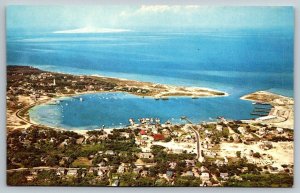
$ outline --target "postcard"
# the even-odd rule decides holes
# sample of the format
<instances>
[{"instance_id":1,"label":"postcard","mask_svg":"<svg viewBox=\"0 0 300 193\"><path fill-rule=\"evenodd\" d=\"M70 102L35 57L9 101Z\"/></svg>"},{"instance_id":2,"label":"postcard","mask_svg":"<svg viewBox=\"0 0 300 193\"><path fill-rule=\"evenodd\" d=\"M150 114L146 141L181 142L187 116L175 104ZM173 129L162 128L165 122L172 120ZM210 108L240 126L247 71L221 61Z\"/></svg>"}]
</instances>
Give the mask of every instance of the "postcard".
<instances>
[{"instance_id":1,"label":"postcard","mask_svg":"<svg viewBox=\"0 0 300 193\"><path fill-rule=\"evenodd\" d=\"M294 172L294 94L293 90L294 50L294 7L229 7L208 7L196 5L163 5L81 6L77 5L49 6L11 5L6 9L7 87L7 184L11 186L141 186L248 187L292 187Z\"/></svg>"}]
</instances>

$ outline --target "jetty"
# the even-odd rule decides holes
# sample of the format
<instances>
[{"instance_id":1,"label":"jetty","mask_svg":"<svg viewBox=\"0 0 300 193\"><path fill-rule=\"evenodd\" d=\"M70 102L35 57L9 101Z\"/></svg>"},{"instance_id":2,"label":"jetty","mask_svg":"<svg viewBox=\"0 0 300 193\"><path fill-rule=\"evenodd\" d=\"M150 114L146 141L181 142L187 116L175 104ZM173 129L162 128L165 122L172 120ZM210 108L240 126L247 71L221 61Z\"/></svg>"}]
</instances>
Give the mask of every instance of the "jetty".
<instances>
[{"instance_id":1,"label":"jetty","mask_svg":"<svg viewBox=\"0 0 300 193\"><path fill-rule=\"evenodd\" d=\"M252 114L250 115L263 116L268 116L270 114L268 113L263 113L257 112L253 112L249 114Z\"/></svg>"}]
</instances>

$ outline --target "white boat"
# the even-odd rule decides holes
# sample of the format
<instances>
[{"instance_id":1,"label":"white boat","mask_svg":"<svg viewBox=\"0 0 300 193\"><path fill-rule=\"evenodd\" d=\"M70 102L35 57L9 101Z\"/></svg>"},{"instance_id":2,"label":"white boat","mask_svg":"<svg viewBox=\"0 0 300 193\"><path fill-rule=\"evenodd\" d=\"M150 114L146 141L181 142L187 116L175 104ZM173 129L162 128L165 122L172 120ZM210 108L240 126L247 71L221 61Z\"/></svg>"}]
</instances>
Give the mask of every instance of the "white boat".
<instances>
[{"instance_id":1,"label":"white boat","mask_svg":"<svg viewBox=\"0 0 300 193\"><path fill-rule=\"evenodd\" d=\"M165 96L161 97L162 100L169 100L169 98Z\"/></svg>"}]
</instances>

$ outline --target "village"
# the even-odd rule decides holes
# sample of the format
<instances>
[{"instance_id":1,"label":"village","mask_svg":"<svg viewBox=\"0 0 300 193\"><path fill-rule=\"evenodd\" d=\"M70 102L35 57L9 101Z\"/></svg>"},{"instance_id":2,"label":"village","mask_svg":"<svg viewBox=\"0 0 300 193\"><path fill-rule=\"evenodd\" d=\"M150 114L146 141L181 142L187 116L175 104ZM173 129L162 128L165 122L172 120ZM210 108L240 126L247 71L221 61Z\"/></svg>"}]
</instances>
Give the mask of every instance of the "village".
<instances>
[{"instance_id":1,"label":"village","mask_svg":"<svg viewBox=\"0 0 300 193\"><path fill-rule=\"evenodd\" d=\"M276 175L292 180L293 170L293 158L287 159L280 153L293 154L293 130L281 128L269 127L265 125L244 123L239 121L231 121L221 120L216 123L204 123L197 125L186 124L176 125L169 123L160 124L159 119L146 118L140 119L137 124L132 118L127 128L108 130L104 129L89 131L82 135L69 131L56 131L49 129L32 127L22 131L16 130L8 134L8 174L16 181L15 175L21 173L23 183L27 185L46 184L63 184L74 185L78 183L83 185L134 186L222 186L242 182L244 176L249 177L250 174L256 177L263 175L269 176L266 180L274 180Z\"/></svg>"},{"instance_id":2,"label":"village","mask_svg":"<svg viewBox=\"0 0 300 193\"><path fill-rule=\"evenodd\" d=\"M169 87L169 93L163 85L144 84L101 77L76 76L64 74L44 72L30 67L8 67L7 104L7 185L42 185L95 186L220 186L291 187L293 183L293 151L294 131L292 126L293 116L292 101L274 96L270 102L264 98L256 99L262 94L245 97L246 100L251 100L269 103L273 106L267 121L262 117L255 120L227 120L221 116L214 122L191 123L187 117L181 117L182 123L163 122L158 118L152 117L130 118L126 127L116 129L110 128L92 130L70 131L58 128L53 128L31 122L28 116L28 109L37 104L49 101L56 97L72 95L89 92L110 92L123 91L142 96L164 96L177 95L178 91L183 92L181 88L176 89ZM187 92L189 96L195 97L195 89ZM198 90L199 97L203 94L203 90ZM224 93L215 93L216 96Z\"/></svg>"}]
</instances>

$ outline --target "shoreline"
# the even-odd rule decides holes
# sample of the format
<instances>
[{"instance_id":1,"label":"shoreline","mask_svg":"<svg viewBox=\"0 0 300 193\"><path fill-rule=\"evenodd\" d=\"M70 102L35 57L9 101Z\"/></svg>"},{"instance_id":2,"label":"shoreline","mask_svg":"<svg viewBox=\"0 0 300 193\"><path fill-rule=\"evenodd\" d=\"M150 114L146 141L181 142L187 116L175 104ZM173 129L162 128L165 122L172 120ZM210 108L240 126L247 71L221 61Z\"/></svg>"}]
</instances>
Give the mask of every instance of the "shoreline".
<instances>
[{"instance_id":1,"label":"shoreline","mask_svg":"<svg viewBox=\"0 0 300 193\"><path fill-rule=\"evenodd\" d=\"M32 104L28 111L32 108L37 105L47 104L60 98L62 98L67 97L65 98L83 95L88 94L94 94L111 93L115 93L113 92L107 91L109 92L90 92L80 93L68 95L63 95L54 97L42 102L43 103L38 102L34 104ZM40 124L30 120L31 123L35 125L38 125L60 130L67 131L71 131L75 132L79 134L85 135L87 133L86 132L94 130L101 130L101 128L91 129L78 129L58 127L54 127ZM292 98L281 95L280 95L266 91L256 91L256 92L245 95L239 98L242 100L244 100L256 102L264 102L260 100L251 99L247 99L247 97L257 93L266 93L269 95L274 95L285 98L289 98L289 99L293 100ZM126 127L124 124L123 126L115 127L110 127L104 128L104 130L110 132L115 129L120 129ZM257 122L257 119L254 120L250 119L244 119L246 120L241 120L239 121L252 122ZM120 93L124 93L136 96L137 97L143 97L141 96L140 96L125 92L118 92ZM216 121L208 121L210 122L205 121L208 123L216 123ZM148 96L145 97L148 98L152 98L154 97ZM175 125L181 123L174 123ZM272 106L272 109L276 107ZM282 122L284 121L279 121L279 123ZM179 96L182 97L186 97L184 96ZM175 97L177 96L172 96Z\"/></svg>"},{"instance_id":2,"label":"shoreline","mask_svg":"<svg viewBox=\"0 0 300 193\"><path fill-rule=\"evenodd\" d=\"M242 100L245 100L257 102L264 102L264 101L257 99L248 99L246 98L250 96L248 95L257 94L264 94L276 96L289 99L293 100L293 98L288 96L284 96L284 95L271 92L263 90L260 90L253 92L245 95L239 98Z\"/></svg>"},{"instance_id":3,"label":"shoreline","mask_svg":"<svg viewBox=\"0 0 300 193\"><path fill-rule=\"evenodd\" d=\"M37 77L46 74L46 78L54 78L53 83L45 83L45 86L56 89L57 85L54 79L58 76L62 77L67 80L72 79L72 83L77 82L75 84L82 81L85 86L90 86L88 81L92 81L97 87L97 80L101 84L113 84L114 86L112 89L108 90L103 89L83 91L79 89L75 90L73 88L73 93L69 94L56 92L51 94L46 92L40 91L42 97L37 99L33 99L35 91L31 91L34 89L30 89L29 94L25 95L19 95L21 103L25 103L25 106L15 111L8 107L7 108L7 120L10 119L12 113L18 120L21 125L15 126L14 123L14 117L12 121L7 121L7 127L14 129L17 129L24 126L28 127L32 125L40 126L44 126L48 128L55 129L73 131L79 131L80 133L89 131L91 129L85 130L81 129L77 130L48 126L37 123L30 119L29 114L30 109L37 105L47 104L60 98L65 97L72 97L86 94L117 93L124 93L144 98L151 98L157 100L168 100L169 98L182 97L194 99L212 97L225 97L230 95L228 93L204 87L188 87L160 84L156 84L149 82L145 82L123 79L101 76L73 75L69 74L45 71L39 69L31 66L11 66L7 66L8 70L13 69L23 76L23 73L29 73L32 77L31 71L37 74ZM22 88L22 84L18 84L15 89L11 89L10 85L7 87L13 91ZM11 96L10 91L7 94L7 103ZM36 77L33 82L39 81ZM105 130L114 129L118 129L116 128L108 128ZM27 124L22 124L23 121ZM58 78L57 81L61 81ZM28 82L24 83L28 85Z\"/></svg>"},{"instance_id":4,"label":"shoreline","mask_svg":"<svg viewBox=\"0 0 300 193\"><path fill-rule=\"evenodd\" d=\"M240 97L241 100L245 100L254 102L256 104L267 104L271 105L271 108L267 116L262 116L253 120L247 120L250 122L252 121L265 123L270 124L277 127L286 127L292 129L294 129L294 99L291 97L289 97L274 93L267 91L257 91Z\"/></svg>"},{"instance_id":5,"label":"shoreline","mask_svg":"<svg viewBox=\"0 0 300 193\"><path fill-rule=\"evenodd\" d=\"M123 93L136 96L136 97L149 98L153 99L158 100L157 96L158 97L162 97L166 94L172 94L166 99L171 98L179 97L192 98L196 95L172 95L173 94L179 94L174 92L174 89L182 89L182 88L187 90L189 94L196 89L201 89L201 93L204 89L208 92L221 92L212 89L200 87L177 87L173 85L167 85L155 84L148 82L141 82L132 80L120 79L101 76L96 78L103 78L106 80L110 80L123 82L124 81L127 83L131 83L136 86L136 85L140 85L140 89L143 85L149 86L149 85L153 86L154 85L159 87L163 86L166 89L170 89L165 92L160 92L159 94L153 95L154 94L143 95L140 93L124 91L114 90L96 90L90 91L76 92L69 94L55 93L53 97L46 96L46 99L38 100L29 104L21 109L17 110L15 113L18 118L30 125L44 126L49 128L62 130L66 131L73 131L81 134L91 130L98 130L96 129L69 129L57 127L48 126L34 122L35 121L31 120L28 114L30 110L37 105L47 104L54 101L64 97L71 97L83 95L88 94L116 93ZM258 99L260 98L251 98L252 95L256 95L260 96L264 94L270 96L277 96L274 98L286 98L292 100L292 98L287 97L273 93L265 91L256 91L256 92L245 95L239 98L242 100L246 100L256 102L267 102ZM209 95L197 96L197 98L218 97L222 97L229 96L229 94L223 91L223 95ZM96 76L86 76L70 75L71 77L90 78ZM66 74L48 72L37 69L44 73L48 73L56 75L64 75ZM118 129L118 128L109 127L104 130L109 130ZM258 121L256 120L242 120L247 122L252 121ZM19 116L21 110L23 115L28 115L26 116ZM24 67L31 69L36 69L32 67ZM160 100L164 100L164 98L158 98ZM182 94L183 90L180 90L181 93ZM17 127L11 126L15 128Z\"/></svg>"}]
</instances>

